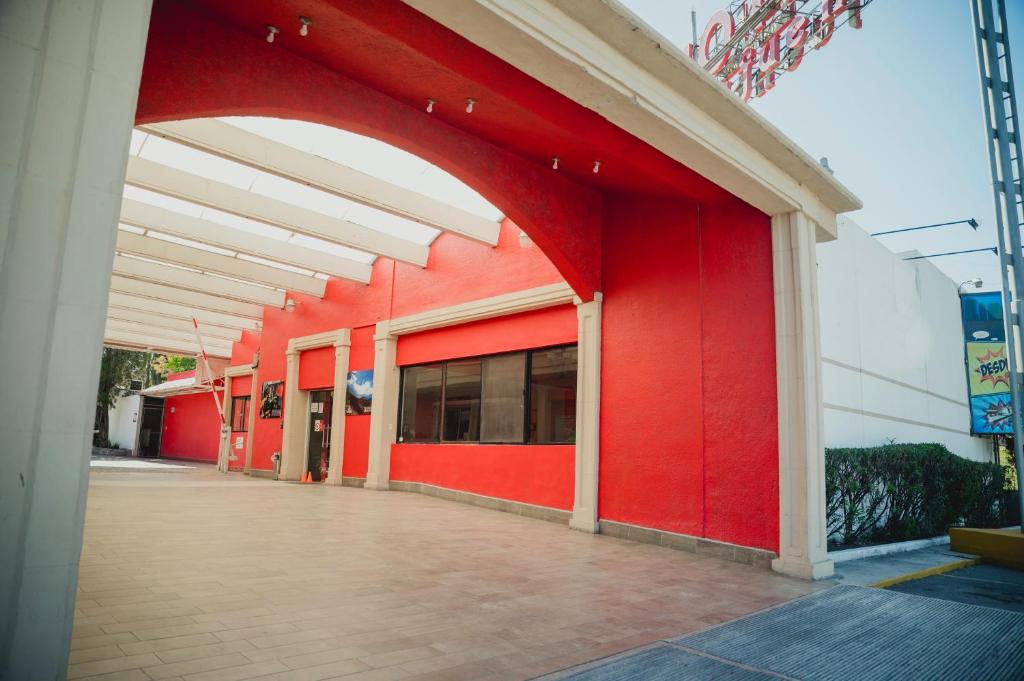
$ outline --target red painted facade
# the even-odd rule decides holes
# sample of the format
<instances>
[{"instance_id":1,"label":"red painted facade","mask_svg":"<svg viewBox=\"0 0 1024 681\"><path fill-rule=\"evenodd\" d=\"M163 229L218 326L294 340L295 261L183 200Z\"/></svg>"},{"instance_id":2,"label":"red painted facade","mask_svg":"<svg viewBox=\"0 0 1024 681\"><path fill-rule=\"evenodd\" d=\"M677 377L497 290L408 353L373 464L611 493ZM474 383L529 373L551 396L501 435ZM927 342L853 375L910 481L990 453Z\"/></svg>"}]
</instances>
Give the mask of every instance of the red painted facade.
<instances>
[{"instance_id":1,"label":"red painted facade","mask_svg":"<svg viewBox=\"0 0 1024 681\"><path fill-rule=\"evenodd\" d=\"M261 39L264 26L280 13L284 24L300 13L294 3L156 0L141 88L137 122L224 115L279 116L323 123L381 139L436 164L476 189L509 217L496 250L444 234L434 243L426 270L378 258L369 286L331 279L323 300L290 293L298 303L294 311L266 309L262 336L246 334L233 350L233 364L247 363L260 351L259 382L284 379L287 339L342 327L352 328L351 370L373 368L373 324L386 319L566 279L585 301L599 290L603 295L600 518L778 551L778 469L772 266L769 219L686 168L398 2L358 3L315 1L319 40L302 42L283 33L272 48ZM572 508L573 450L572 446L394 445L391 477L563 509ZM575 311L570 306L401 338L398 349L401 364L562 343L575 339ZM344 476L366 475L369 416L347 416ZM271 469L270 455L281 448L280 420L257 418L251 427L254 469ZM333 348L302 352L300 388L326 387L333 382ZM480 102L471 117L455 106L469 92ZM435 115L426 115L421 105L429 95L441 102ZM513 221L528 233L533 243L521 244ZM554 152L563 159L563 172L549 168ZM603 161L599 176L588 171L597 157Z\"/></svg>"},{"instance_id":2,"label":"red painted facade","mask_svg":"<svg viewBox=\"0 0 1024 681\"><path fill-rule=\"evenodd\" d=\"M160 446L160 457L171 459L216 462L220 437L220 428L219 417L211 393L198 393L166 398L164 404L163 431Z\"/></svg>"}]
</instances>

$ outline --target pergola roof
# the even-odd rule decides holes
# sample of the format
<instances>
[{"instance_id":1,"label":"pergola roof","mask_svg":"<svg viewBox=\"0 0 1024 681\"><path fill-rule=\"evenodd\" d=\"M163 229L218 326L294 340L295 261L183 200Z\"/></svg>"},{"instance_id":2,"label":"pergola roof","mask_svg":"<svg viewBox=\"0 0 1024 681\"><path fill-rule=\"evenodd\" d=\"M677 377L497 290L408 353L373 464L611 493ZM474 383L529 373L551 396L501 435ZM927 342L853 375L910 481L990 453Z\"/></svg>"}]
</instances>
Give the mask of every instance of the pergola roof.
<instances>
[{"instance_id":1,"label":"pergola roof","mask_svg":"<svg viewBox=\"0 0 1024 681\"><path fill-rule=\"evenodd\" d=\"M115 256L105 340L106 345L194 355L199 349L192 318L196 319L208 356L230 357L231 343L240 340L242 331L258 331L264 307L285 307L289 291L321 298L331 276L369 284L373 261L380 255L426 268L431 244L443 230L492 246L497 244L502 214L461 181L415 156L375 140L320 125L268 118L223 118L170 122L139 127L133 134Z\"/></svg>"}]
</instances>

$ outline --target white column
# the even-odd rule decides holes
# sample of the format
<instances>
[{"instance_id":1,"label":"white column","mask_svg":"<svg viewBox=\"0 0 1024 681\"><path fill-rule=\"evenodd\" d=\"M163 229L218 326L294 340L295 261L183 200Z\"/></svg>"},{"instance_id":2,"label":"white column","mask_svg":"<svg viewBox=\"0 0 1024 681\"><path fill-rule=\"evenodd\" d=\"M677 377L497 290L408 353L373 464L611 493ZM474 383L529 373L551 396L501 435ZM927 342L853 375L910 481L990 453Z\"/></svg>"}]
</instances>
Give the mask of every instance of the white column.
<instances>
[{"instance_id":1,"label":"white column","mask_svg":"<svg viewBox=\"0 0 1024 681\"><path fill-rule=\"evenodd\" d=\"M0 391L0 448L4 466L0 490L0 676L12 679L52 679L65 677L78 571L100 355L120 201L150 14L150 1L122 2L39 0L31 2L0 2L0 244L0 362L5 390Z\"/></svg>"},{"instance_id":2,"label":"white column","mask_svg":"<svg viewBox=\"0 0 1024 681\"><path fill-rule=\"evenodd\" d=\"M780 521L780 557L772 562L776 571L808 579L821 579L833 575L833 564L827 554L825 522L825 495L820 340L818 309L815 224L801 211L772 217L774 292L777 364Z\"/></svg>"},{"instance_id":3,"label":"white column","mask_svg":"<svg viewBox=\"0 0 1024 681\"><path fill-rule=\"evenodd\" d=\"M385 490L389 489L391 446L396 440L397 416L400 376L396 365L397 337L390 334L387 322L381 322L376 325L374 365L374 379L372 403L366 489Z\"/></svg>"},{"instance_id":4,"label":"white column","mask_svg":"<svg viewBox=\"0 0 1024 681\"><path fill-rule=\"evenodd\" d=\"M331 440L329 450L329 463L327 483L334 485L342 485L345 432L345 406L347 394L347 379L349 364L351 338L350 329L344 329L339 331L337 339L334 344L335 352L334 385L331 418Z\"/></svg>"},{"instance_id":5,"label":"white column","mask_svg":"<svg viewBox=\"0 0 1024 681\"><path fill-rule=\"evenodd\" d=\"M592 533L599 532L598 513L598 491L599 469L601 348L601 315L602 293L595 293L594 301L582 303L579 298L575 299L578 318L578 356L576 410L575 479L574 505L569 524L571 528Z\"/></svg>"},{"instance_id":6,"label":"white column","mask_svg":"<svg viewBox=\"0 0 1024 681\"><path fill-rule=\"evenodd\" d=\"M258 364L253 369L251 376L251 383L249 407L249 413L247 419L248 428L246 442L244 464L243 470L244 474L251 475L252 463L252 457L256 418L258 417L258 409L257 407L260 396L258 380ZM258 363L258 353L254 363Z\"/></svg>"},{"instance_id":7,"label":"white column","mask_svg":"<svg viewBox=\"0 0 1024 681\"><path fill-rule=\"evenodd\" d=\"M224 424L222 424L222 428L219 451L218 452L218 471L225 473L229 472L229 465L231 450L231 432L233 400L231 394L231 389L232 377L225 374L223 388L223 396Z\"/></svg>"},{"instance_id":8,"label":"white column","mask_svg":"<svg viewBox=\"0 0 1024 681\"><path fill-rule=\"evenodd\" d=\"M286 353L286 371L283 413L282 457L278 479L297 481L302 476L306 453L304 449L307 418L306 413L307 406L298 387L300 352L290 348Z\"/></svg>"}]
</instances>

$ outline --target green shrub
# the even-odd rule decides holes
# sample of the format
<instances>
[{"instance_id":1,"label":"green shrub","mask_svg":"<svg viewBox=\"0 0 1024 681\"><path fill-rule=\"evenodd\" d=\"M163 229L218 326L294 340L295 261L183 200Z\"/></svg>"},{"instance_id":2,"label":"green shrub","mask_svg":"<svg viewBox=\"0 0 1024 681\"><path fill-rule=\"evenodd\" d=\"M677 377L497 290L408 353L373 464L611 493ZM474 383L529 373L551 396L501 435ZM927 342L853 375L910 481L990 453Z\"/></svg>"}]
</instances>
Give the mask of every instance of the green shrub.
<instances>
[{"instance_id":1,"label":"green shrub","mask_svg":"<svg viewBox=\"0 0 1024 681\"><path fill-rule=\"evenodd\" d=\"M999 464L969 461L953 454L942 445L933 443L905 444L894 443L876 447L826 449L826 499L827 531L831 545L850 546L925 538L944 534L950 526L997 527L1018 523L1014 493L1006 490L1006 470Z\"/></svg>"}]
</instances>

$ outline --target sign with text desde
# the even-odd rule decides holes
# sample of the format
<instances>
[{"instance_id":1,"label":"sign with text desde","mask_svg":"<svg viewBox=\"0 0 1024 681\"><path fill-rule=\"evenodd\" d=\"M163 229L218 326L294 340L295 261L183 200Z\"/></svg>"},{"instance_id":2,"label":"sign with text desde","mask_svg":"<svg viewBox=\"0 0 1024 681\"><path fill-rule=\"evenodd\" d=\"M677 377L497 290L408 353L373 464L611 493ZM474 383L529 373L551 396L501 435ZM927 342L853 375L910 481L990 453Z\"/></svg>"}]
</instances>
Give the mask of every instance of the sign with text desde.
<instances>
[{"instance_id":1,"label":"sign with text desde","mask_svg":"<svg viewBox=\"0 0 1024 681\"><path fill-rule=\"evenodd\" d=\"M1001 342L968 342L966 346L969 387L970 396L988 395L1009 392L1009 372L1006 354L1006 345Z\"/></svg>"},{"instance_id":2,"label":"sign with text desde","mask_svg":"<svg viewBox=\"0 0 1024 681\"><path fill-rule=\"evenodd\" d=\"M847 23L856 30L862 27L861 11L872 0L733 0L727 7L714 13L699 36L695 36L697 43L689 45L689 55L713 75L717 76L732 90L748 101L755 96L760 97L773 89L780 74L797 70L808 51L820 49L830 42L836 30Z\"/></svg>"},{"instance_id":3,"label":"sign with text desde","mask_svg":"<svg viewBox=\"0 0 1024 681\"><path fill-rule=\"evenodd\" d=\"M1003 320L1002 296L999 291L961 295L961 307L965 360L971 417L971 433L983 435L1007 434L1012 432L1011 414L1010 378Z\"/></svg>"}]
</instances>

